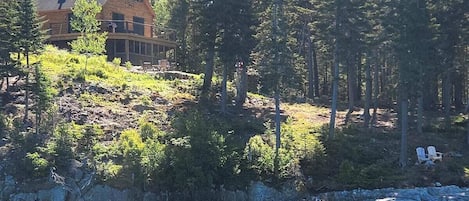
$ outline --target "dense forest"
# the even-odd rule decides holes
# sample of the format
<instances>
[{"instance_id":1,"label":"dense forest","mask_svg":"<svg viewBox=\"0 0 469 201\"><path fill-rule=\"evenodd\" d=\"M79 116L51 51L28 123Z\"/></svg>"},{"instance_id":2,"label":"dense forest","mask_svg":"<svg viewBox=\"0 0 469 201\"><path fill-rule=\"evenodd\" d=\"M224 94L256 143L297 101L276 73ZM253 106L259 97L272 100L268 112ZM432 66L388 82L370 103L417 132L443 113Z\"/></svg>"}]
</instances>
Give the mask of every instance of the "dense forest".
<instances>
[{"instance_id":1,"label":"dense forest","mask_svg":"<svg viewBox=\"0 0 469 201\"><path fill-rule=\"evenodd\" d=\"M254 92L272 96L277 93L287 101L332 99L332 114L330 126L330 137L334 136L335 116L338 102L346 103L348 112L345 121L345 125L349 121L351 113L358 107L364 108L364 126L369 127L376 119L376 108L392 108L399 112L399 124L402 134L400 165L406 166L406 138L409 126L422 134L425 113L436 113L445 118L445 126L449 128L451 114L462 112L464 103L468 101L468 43L468 1L457 0L441 2L420 0L404 1L377 1L355 0L317 1L312 0L298 1L248 1L181 1L162 0L153 2L157 13L163 13L158 21L161 25L176 29L180 46L178 61L182 70L197 73L204 72L206 76L204 86L210 86L209 81L213 71L228 77L234 77L232 69L236 61L241 60L246 64L248 74L258 79L257 87L249 89ZM369 113L371 107L374 113Z\"/></svg>"},{"instance_id":2,"label":"dense forest","mask_svg":"<svg viewBox=\"0 0 469 201\"><path fill-rule=\"evenodd\" d=\"M133 186L145 190L190 192L223 187L233 189L243 188L252 180L264 181L274 186L291 181L297 190L322 191L352 188L404 187L426 185L427 176L452 184L468 185L469 169L466 160L453 161L439 168L443 171L421 173L413 164L416 146L453 144L455 148L467 146L469 142L469 122L465 116L469 102L469 1L459 0L322 0L150 0L156 15L155 25L175 30L178 44L175 70L188 73L189 79L166 79L162 76L131 72L131 64L121 65L121 61L106 62L102 45L107 34L98 34L97 23L93 18L100 11L97 3L88 9L97 13L79 15L79 7L73 8L77 18L72 27L83 35L71 44L73 51L61 50L46 44L47 32L40 28L44 20L36 14L34 0L1 0L0 5L0 39L1 111L0 118L1 156L12 159L4 167L19 167L10 172L23 179L47 177L53 171L66 176L70 159L87 162L89 171L95 172L99 181L121 187ZM100 117L109 116L110 121L92 121L90 115L77 112L78 118L73 118L74 106L79 111L100 111ZM390 126L382 126L386 115L391 115Z\"/></svg>"}]
</instances>

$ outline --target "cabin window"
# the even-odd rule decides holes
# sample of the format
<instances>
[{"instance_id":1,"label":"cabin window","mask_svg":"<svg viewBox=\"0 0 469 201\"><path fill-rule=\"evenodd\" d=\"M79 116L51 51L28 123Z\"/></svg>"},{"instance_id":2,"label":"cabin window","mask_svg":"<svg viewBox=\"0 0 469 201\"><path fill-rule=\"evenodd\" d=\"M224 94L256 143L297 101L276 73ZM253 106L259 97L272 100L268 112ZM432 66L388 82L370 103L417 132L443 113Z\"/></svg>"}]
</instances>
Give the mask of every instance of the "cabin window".
<instances>
[{"instance_id":1,"label":"cabin window","mask_svg":"<svg viewBox=\"0 0 469 201\"><path fill-rule=\"evenodd\" d=\"M135 53L140 54L140 42L136 41L134 43L134 47Z\"/></svg>"},{"instance_id":2,"label":"cabin window","mask_svg":"<svg viewBox=\"0 0 469 201\"><path fill-rule=\"evenodd\" d=\"M141 49L140 54L145 55L146 53L146 43L143 43L142 41L141 45Z\"/></svg>"},{"instance_id":3,"label":"cabin window","mask_svg":"<svg viewBox=\"0 0 469 201\"><path fill-rule=\"evenodd\" d=\"M135 33L139 35L144 35L144 18L134 16L133 18L133 22L134 32Z\"/></svg>"},{"instance_id":4,"label":"cabin window","mask_svg":"<svg viewBox=\"0 0 469 201\"><path fill-rule=\"evenodd\" d=\"M135 53L135 48L134 41L133 40L129 40L129 52L134 53Z\"/></svg>"},{"instance_id":5,"label":"cabin window","mask_svg":"<svg viewBox=\"0 0 469 201\"><path fill-rule=\"evenodd\" d=\"M152 44L147 44L146 47L146 55L150 55L151 57L152 53L152 49L151 51L152 47Z\"/></svg>"},{"instance_id":6,"label":"cabin window","mask_svg":"<svg viewBox=\"0 0 469 201\"><path fill-rule=\"evenodd\" d=\"M121 53L125 52L125 41L123 40L116 40L116 51L117 53Z\"/></svg>"},{"instance_id":7,"label":"cabin window","mask_svg":"<svg viewBox=\"0 0 469 201\"><path fill-rule=\"evenodd\" d=\"M112 12L112 19L113 21L116 25L115 31L118 33L122 33L126 32L127 29L126 29L124 21L125 19L123 14L119 13Z\"/></svg>"}]
</instances>

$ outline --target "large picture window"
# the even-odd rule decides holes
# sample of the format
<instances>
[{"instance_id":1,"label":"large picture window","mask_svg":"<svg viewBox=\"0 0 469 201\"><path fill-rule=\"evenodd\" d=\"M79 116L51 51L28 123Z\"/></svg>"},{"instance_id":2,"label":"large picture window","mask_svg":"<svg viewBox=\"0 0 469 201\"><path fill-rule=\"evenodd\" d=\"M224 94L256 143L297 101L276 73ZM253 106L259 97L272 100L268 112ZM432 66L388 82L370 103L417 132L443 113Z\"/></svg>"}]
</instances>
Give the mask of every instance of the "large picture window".
<instances>
[{"instance_id":1,"label":"large picture window","mask_svg":"<svg viewBox=\"0 0 469 201\"><path fill-rule=\"evenodd\" d=\"M134 29L134 33L138 34L143 36L144 34L144 18L134 16L133 19L134 26L133 24Z\"/></svg>"},{"instance_id":2,"label":"large picture window","mask_svg":"<svg viewBox=\"0 0 469 201\"><path fill-rule=\"evenodd\" d=\"M122 33L126 32L127 29L126 29L124 21L125 19L123 14L117 13L112 13L112 19L114 24L115 22L116 26L115 31L118 33Z\"/></svg>"}]
</instances>

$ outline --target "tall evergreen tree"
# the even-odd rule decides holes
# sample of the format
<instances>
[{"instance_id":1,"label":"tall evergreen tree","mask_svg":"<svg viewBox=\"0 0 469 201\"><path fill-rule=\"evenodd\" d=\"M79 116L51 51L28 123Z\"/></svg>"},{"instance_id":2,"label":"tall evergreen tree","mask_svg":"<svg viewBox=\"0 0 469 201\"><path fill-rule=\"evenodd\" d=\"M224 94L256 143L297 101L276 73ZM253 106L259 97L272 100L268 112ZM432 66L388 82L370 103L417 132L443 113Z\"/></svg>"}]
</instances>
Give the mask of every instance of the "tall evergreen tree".
<instances>
[{"instance_id":1,"label":"tall evergreen tree","mask_svg":"<svg viewBox=\"0 0 469 201\"><path fill-rule=\"evenodd\" d=\"M249 55L253 47L253 40L251 27L253 23L253 17L250 8L251 4L249 0L225 0L221 8L225 9L222 16L220 18L218 30L220 37L218 48L218 54L224 66L223 70L222 93L221 101L222 111L225 111L224 106L226 105L227 93L227 89L226 85L228 76L232 77L236 63L240 62L244 63L248 63ZM239 90L237 96L236 104L238 108L241 107L245 100L246 95L246 90ZM241 69L240 76L245 77L246 73L245 69ZM244 89L247 87L241 87Z\"/></svg>"},{"instance_id":2,"label":"tall evergreen tree","mask_svg":"<svg viewBox=\"0 0 469 201\"><path fill-rule=\"evenodd\" d=\"M36 119L35 117L36 123L36 134L39 134L40 128L41 128L42 114L51 105L51 101L53 96L53 93L51 87L51 83L45 75L43 71L42 72L41 64L37 62L34 66L35 70L35 81L33 85L32 91L35 96L36 103L35 107Z\"/></svg>"},{"instance_id":3,"label":"tall evergreen tree","mask_svg":"<svg viewBox=\"0 0 469 201\"><path fill-rule=\"evenodd\" d=\"M0 76L2 79L2 84L5 77L7 78L7 92L9 87L8 77L18 70L18 69L14 62L12 61L10 53L18 51L17 46L18 22L18 10L17 1L12 0L0 1Z\"/></svg>"},{"instance_id":4,"label":"tall evergreen tree","mask_svg":"<svg viewBox=\"0 0 469 201\"><path fill-rule=\"evenodd\" d=\"M339 69L339 50L341 46L341 39L340 41L338 35L342 30L342 16L340 10L340 5L341 1L339 0L335 0L335 5L336 9L335 16L335 32L336 36L335 40L333 56L333 77L332 94L331 113L329 127L329 136L327 136L331 139L334 139L335 135L335 121L337 109L338 96Z\"/></svg>"},{"instance_id":5,"label":"tall evergreen tree","mask_svg":"<svg viewBox=\"0 0 469 201\"><path fill-rule=\"evenodd\" d=\"M35 53L41 49L43 45L44 33L41 29L43 22L37 15L35 4L32 0L20 0L18 8L19 18L19 30L17 40L18 38L18 46L26 58L26 65L25 69L26 73L25 88L25 112L23 120L26 123L29 119L28 115L29 111L29 102L30 80L29 82L30 66L29 57L30 53Z\"/></svg>"}]
</instances>

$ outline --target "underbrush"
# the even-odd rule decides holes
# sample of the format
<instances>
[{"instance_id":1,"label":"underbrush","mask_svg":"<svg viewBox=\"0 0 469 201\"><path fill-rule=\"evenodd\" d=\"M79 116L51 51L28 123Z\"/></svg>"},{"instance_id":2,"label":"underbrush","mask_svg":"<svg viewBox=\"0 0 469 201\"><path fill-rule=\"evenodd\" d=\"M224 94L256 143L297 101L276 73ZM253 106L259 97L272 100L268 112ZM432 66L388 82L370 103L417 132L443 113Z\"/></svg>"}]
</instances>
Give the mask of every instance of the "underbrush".
<instances>
[{"instance_id":1,"label":"underbrush","mask_svg":"<svg viewBox=\"0 0 469 201\"><path fill-rule=\"evenodd\" d=\"M184 92L179 92L181 87L188 88L188 83L182 83L177 80L171 80L157 79L153 76L148 74L127 72L126 68L116 65L116 62L106 62L106 56L93 56L89 57L69 52L65 50L60 50L52 46L46 46L44 52L36 58L31 59L41 61L45 72L56 84L54 87L60 88L68 86L76 82L81 83L99 84L109 88L123 89L124 90L130 88L141 91L147 90L160 93L164 98L171 99L184 93L193 95L184 95L183 97L194 99L195 91L187 90ZM202 78L194 76L193 84L189 84L189 88L200 87Z\"/></svg>"},{"instance_id":2,"label":"underbrush","mask_svg":"<svg viewBox=\"0 0 469 201\"><path fill-rule=\"evenodd\" d=\"M131 109L124 111L141 116L132 126L106 135L101 125L78 125L73 122L58 121L54 113L43 120L48 124L42 135L33 135L33 131L24 131L20 129L22 122L17 116L6 116L0 113L0 137L8 137L17 148L24 149L17 158L22 158L18 173L26 172L25 177L45 177L52 166L64 171L71 160L89 161L89 168L95 171L98 181L122 188L139 187L149 190L188 191L212 189L222 185L227 189L239 189L248 185L251 180L259 180L275 186L293 180L297 191L323 191L362 188L405 187L428 185L437 181L446 184L466 184L469 180L469 160L462 157L445 157L443 161L430 168L415 164L415 146L435 145L443 153L459 153L463 156L469 154L462 140L464 136L462 127L443 128L441 122L427 125L421 135L410 132L408 149L409 167L401 169L398 164L400 134L396 132L362 128L354 124L338 128L335 139L327 139L329 109L308 104L282 104L281 144L276 156L276 138L273 122L267 120L273 115L270 107L272 100L261 95L249 93L251 108L257 115L225 115L213 112L213 104L195 104L202 81L202 76L195 76L187 80L176 79L167 80L146 74L131 73L117 62L106 62L105 57L88 57L47 46L45 52L35 60L41 60L45 71L52 81L54 87L63 92L78 85L86 89L104 87L107 92L83 91L76 98L83 107L100 109L110 115L120 112L124 105ZM461 118L456 118L453 125L462 124ZM179 107L169 108L177 103Z\"/></svg>"}]
</instances>

